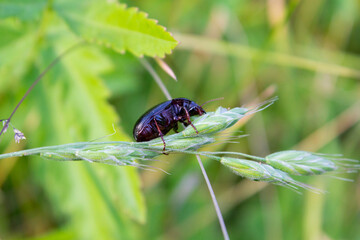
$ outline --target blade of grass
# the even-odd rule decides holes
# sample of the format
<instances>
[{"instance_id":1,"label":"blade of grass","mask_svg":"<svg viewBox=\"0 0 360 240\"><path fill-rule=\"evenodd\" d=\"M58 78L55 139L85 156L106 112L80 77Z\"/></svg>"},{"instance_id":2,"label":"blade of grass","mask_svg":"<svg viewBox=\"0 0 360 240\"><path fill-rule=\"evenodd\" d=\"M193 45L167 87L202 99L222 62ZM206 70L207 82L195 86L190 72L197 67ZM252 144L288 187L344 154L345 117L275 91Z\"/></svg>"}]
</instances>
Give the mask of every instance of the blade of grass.
<instances>
[{"instance_id":1,"label":"blade of grass","mask_svg":"<svg viewBox=\"0 0 360 240\"><path fill-rule=\"evenodd\" d=\"M193 35L176 33L175 36L181 43L177 48L189 50L195 50L214 54L234 56L235 57L253 60L266 62L288 67L294 67L302 69L345 77L349 77L357 79L360 79L360 70L342 66L338 64L322 62L314 60L282 53L261 50L238 44L235 44L223 41L210 39L210 38ZM257 56L263 56L260 58Z\"/></svg>"}]
</instances>

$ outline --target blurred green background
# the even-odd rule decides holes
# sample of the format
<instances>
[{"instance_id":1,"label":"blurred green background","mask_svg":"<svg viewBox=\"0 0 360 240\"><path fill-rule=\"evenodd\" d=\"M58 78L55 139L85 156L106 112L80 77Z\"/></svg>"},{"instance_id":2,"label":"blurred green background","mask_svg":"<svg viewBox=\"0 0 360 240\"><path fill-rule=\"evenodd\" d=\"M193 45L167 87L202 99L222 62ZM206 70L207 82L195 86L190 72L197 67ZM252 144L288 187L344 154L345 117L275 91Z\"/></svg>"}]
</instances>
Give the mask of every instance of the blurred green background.
<instances>
[{"instance_id":1,"label":"blurred green background","mask_svg":"<svg viewBox=\"0 0 360 240\"><path fill-rule=\"evenodd\" d=\"M147 59L159 74L173 97L186 97L200 104L210 99L224 97L223 101L210 103L204 108L210 112L219 106L230 107L254 104L274 96L279 96L279 100L269 108L238 124L231 130L250 135L235 144L222 141L205 149L236 151L261 156L278 151L292 149L334 154L341 153L347 158L360 159L360 2L355 0L295 0L217 1L213 0L175 1L152 0L148 1L124 1L129 6L138 8L167 28L180 43L165 60L177 76L178 82L173 81L151 58ZM140 170L129 167L118 167L78 162L55 162L43 160L38 157L0 160L0 239L221 239L222 235L208 191L195 158L179 154L162 157L150 164L169 172ZM149 108L166 99L138 59L129 53L121 55L108 49L87 44L65 57L45 77L29 96L13 118L13 124L25 133L27 140L15 145L10 133L2 135L0 145L1 153L36 147L97 139L112 133L112 123L117 123L118 133L109 139L132 140L132 129L137 118ZM327 176L300 178L304 182L325 190L327 194L317 194L305 191L300 194L282 187L242 179L219 165L204 158L204 164L219 201L231 239L360 239L360 174L337 174L354 182L343 181ZM64 23L53 14L39 11L24 22L11 18L0 21L0 119L6 118L39 73L59 54L76 41L76 37L68 33Z\"/></svg>"}]
</instances>

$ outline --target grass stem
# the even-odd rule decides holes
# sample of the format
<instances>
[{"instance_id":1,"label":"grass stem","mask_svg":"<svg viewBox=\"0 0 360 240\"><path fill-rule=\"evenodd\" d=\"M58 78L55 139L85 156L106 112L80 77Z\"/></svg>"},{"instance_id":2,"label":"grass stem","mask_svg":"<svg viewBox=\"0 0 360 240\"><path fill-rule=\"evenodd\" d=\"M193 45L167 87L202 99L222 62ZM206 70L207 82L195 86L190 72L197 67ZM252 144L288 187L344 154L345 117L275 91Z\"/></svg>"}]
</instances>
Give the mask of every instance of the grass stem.
<instances>
[{"instance_id":1,"label":"grass stem","mask_svg":"<svg viewBox=\"0 0 360 240\"><path fill-rule=\"evenodd\" d=\"M226 226L223 218L217 201L215 195L208 177L201 160L198 154L196 157L198 161L200 167L204 178L205 180L211 196L213 203L221 228L223 235L225 240L229 240L230 239L228 234Z\"/></svg>"},{"instance_id":2,"label":"grass stem","mask_svg":"<svg viewBox=\"0 0 360 240\"><path fill-rule=\"evenodd\" d=\"M141 63L146 69L150 74L158 85L168 100L171 100L172 98L169 92L159 76L149 63L145 58L139 58L139 60Z\"/></svg>"}]
</instances>

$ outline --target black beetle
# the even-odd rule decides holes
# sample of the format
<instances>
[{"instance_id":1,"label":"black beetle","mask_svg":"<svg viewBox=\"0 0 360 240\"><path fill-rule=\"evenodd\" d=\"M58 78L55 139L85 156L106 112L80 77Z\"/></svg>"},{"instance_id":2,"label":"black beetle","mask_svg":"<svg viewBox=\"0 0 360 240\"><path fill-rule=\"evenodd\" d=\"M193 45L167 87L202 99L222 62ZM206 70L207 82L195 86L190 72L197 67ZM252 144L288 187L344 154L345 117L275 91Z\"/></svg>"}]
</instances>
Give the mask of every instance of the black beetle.
<instances>
[{"instance_id":1,"label":"black beetle","mask_svg":"<svg viewBox=\"0 0 360 240\"><path fill-rule=\"evenodd\" d=\"M133 132L134 139L138 142L148 141L160 136L164 144L163 152L165 150L166 144L163 137L166 134L172 129L177 133L178 127L178 122L182 123L186 126L191 125L195 130L198 134L197 130L190 120L190 116L199 115L206 113L203 108L194 102L188 99L184 98L176 98L159 104L149 110L140 117L136 123L134 127Z\"/></svg>"}]
</instances>

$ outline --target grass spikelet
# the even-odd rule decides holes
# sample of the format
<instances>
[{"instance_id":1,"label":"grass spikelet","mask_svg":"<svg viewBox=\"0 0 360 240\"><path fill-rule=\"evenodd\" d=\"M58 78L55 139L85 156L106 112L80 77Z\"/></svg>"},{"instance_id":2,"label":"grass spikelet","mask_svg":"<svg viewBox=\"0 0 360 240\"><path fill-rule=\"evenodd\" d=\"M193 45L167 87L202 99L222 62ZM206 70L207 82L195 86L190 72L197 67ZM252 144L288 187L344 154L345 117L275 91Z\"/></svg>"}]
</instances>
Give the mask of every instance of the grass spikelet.
<instances>
[{"instance_id":1,"label":"grass spikelet","mask_svg":"<svg viewBox=\"0 0 360 240\"><path fill-rule=\"evenodd\" d=\"M299 188L304 188L316 192L321 192L319 190L295 180L290 175L306 176L307 175L317 175L337 171L342 168L348 172L358 169L359 165L348 159L342 159L337 156L311 153L309 152L292 150L277 152L269 155L264 158L250 155L238 152L203 152L197 150L202 146L216 142L216 133L225 130L233 125L242 118L247 115L258 112L272 104L276 99L276 97L253 108L248 108L240 107L229 109L220 107L214 112L209 112L192 120L199 133L198 135L192 126L188 126L182 132L164 137L167 153L180 153L196 155L200 155L218 161L223 165L229 168L238 175L252 180L269 182L285 186L295 190ZM151 160L158 156L163 154L163 141L159 138L146 142L84 142L37 148L4 154L0 154L0 159L11 157L18 157L30 155L38 155L43 158L50 160L71 161L84 161L108 164L120 166L133 166L141 168L147 167L139 161L146 161ZM229 157L229 155L234 155L239 157Z\"/></svg>"},{"instance_id":2,"label":"grass spikelet","mask_svg":"<svg viewBox=\"0 0 360 240\"><path fill-rule=\"evenodd\" d=\"M274 153L269 155L265 157L266 161L265 162L270 165L274 167L290 174L297 175L317 175L325 173L325 172L334 171L338 169L338 167L334 161L327 158L326 155L318 155L314 153L303 151L287 150L289 151L283 151Z\"/></svg>"},{"instance_id":3,"label":"grass spikelet","mask_svg":"<svg viewBox=\"0 0 360 240\"><path fill-rule=\"evenodd\" d=\"M239 108L227 109L220 106L215 112L209 113L201 116L195 119L193 123L200 134L213 134L224 130L234 125L238 121L246 115L251 109L245 108ZM196 131L189 125L185 130L180 133L184 136L193 136L197 135Z\"/></svg>"},{"instance_id":4,"label":"grass spikelet","mask_svg":"<svg viewBox=\"0 0 360 240\"><path fill-rule=\"evenodd\" d=\"M116 165L127 165L133 162L133 159L150 159L162 154L163 142L159 139L155 139L147 142L86 142L44 147L0 155L0 159L11 157L19 157L29 155L39 155L44 158L48 159L68 161L83 160L91 162L108 163L112 162ZM183 152L187 150L196 150L205 145L215 142L215 133L230 127L238 121L247 113L252 110L248 108L239 108L227 109L220 107L214 112L210 112L195 119L193 123L200 133L198 135L190 125L182 132L164 137L166 144L166 149L170 152Z\"/></svg>"},{"instance_id":5,"label":"grass spikelet","mask_svg":"<svg viewBox=\"0 0 360 240\"><path fill-rule=\"evenodd\" d=\"M312 187L295 180L291 177L285 172L275 168L267 164L262 163L253 161L235 158L227 157L222 157L220 161L223 165L229 168L236 174L243 177L256 181L261 181L268 182L288 187L296 191L299 187L304 188L316 192L321 192L321 190Z\"/></svg>"}]
</instances>

